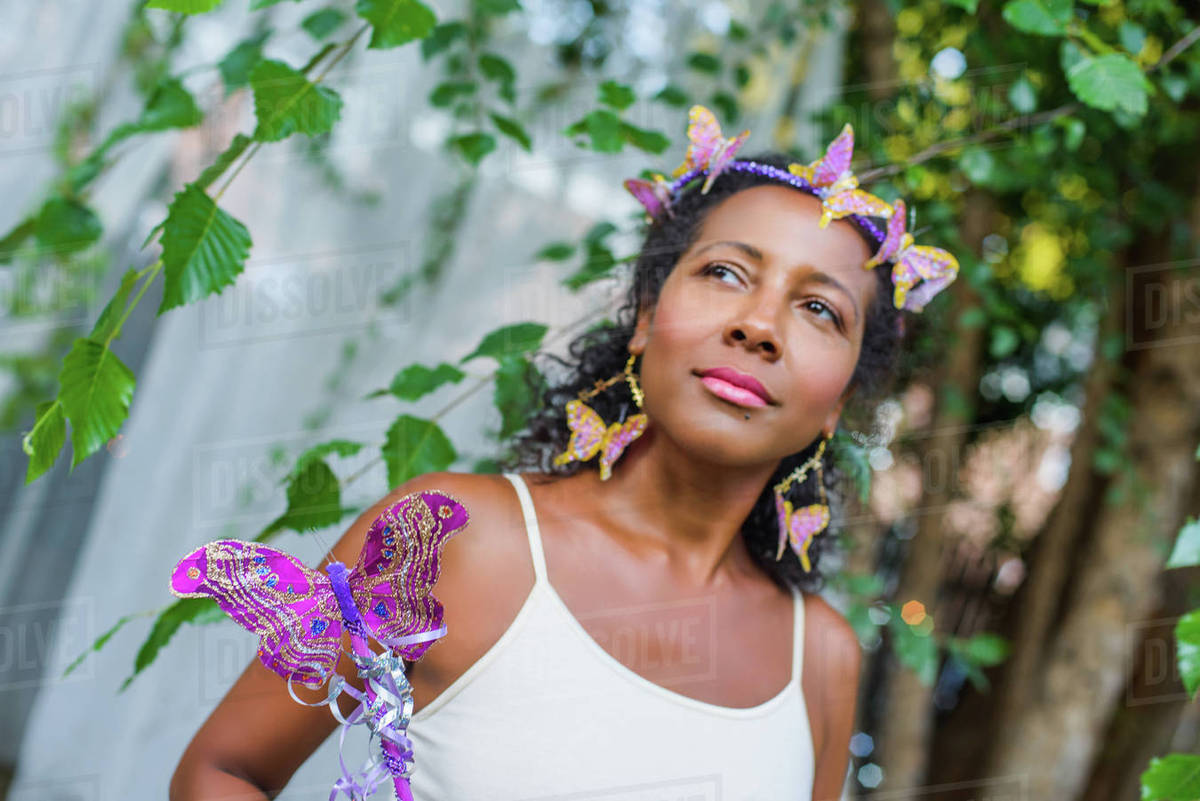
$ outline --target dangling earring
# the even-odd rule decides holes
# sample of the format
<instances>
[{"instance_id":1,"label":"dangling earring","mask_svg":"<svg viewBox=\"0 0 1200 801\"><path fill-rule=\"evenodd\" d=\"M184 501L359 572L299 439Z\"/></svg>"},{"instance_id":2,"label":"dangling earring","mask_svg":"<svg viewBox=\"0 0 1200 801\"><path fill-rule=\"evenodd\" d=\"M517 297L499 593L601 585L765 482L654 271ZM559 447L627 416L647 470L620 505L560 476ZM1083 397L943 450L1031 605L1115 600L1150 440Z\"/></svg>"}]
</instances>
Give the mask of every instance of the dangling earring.
<instances>
[{"instance_id":1,"label":"dangling earring","mask_svg":"<svg viewBox=\"0 0 1200 801\"><path fill-rule=\"evenodd\" d=\"M807 552L812 539L827 527L830 519L823 479L822 458L827 443L831 437L827 436L821 442L815 454L774 487L776 511L778 516L779 542L776 561L781 559L786 543L790 541L791 547L800 559L805 572L811 572L811 565ZM802 482L814 465L817 472L817 483L820 503L794 509L790 500L785 499L783 495L794 482Z\"/></svg>"},{"instance_id":2,"label":"dangling earring","mask_svg":"<svg viewBox=\"0 0 1200 801\"><path fill-rule=\"evenodd\" d=\"M643 394L631 369L637 354L631 353L622 373L603 381L597 381L593 389L581 392L577 398L566 403L567 423L572 433L566 450L554 458L553 465L560 466L576 460L585 462L600 454L599 471L601 480L608 480L614 464L628 445L643 433L648 423L648 417L643 413L637 413L625 418L626 406L622 406L621 419L606 426L602 417L581 400L592 397L611 384L624 378L628 381L634 401L640 410L643 406Z\"/></svg>"}]
</instances>

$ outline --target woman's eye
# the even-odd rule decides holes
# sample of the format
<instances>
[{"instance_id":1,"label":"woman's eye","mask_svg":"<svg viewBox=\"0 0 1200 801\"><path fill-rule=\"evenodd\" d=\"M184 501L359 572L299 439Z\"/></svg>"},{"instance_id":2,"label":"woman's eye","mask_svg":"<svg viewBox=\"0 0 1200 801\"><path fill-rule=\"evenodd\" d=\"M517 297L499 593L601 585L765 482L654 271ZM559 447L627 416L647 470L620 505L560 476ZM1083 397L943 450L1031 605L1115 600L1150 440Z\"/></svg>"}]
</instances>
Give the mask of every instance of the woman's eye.
<instances>
[{"instance_id":1,"label":"woman's eye","mask_svg":"<svg viewBox=\"0 0 1200 801\"><path fill-rule=\"evenodd\" d=\"M804 300L804 306L808 308L815 308L819 311L824 311L829 315L829 319L840 327L841 323L840 319L830 306L822 301L815 299Z\"/></svg>"},{"instance_id":2,"label":"woman's eye","mask_svg":"<svg viewBox=\"0 0 1200 801\"><path fill-rule=\"evenodd\" d=\"M728 266L721 263L712 263L714 264L707 265L703 271L704 275L725 273L736 278L736 273Z\"/></svg>"}]
</instances>

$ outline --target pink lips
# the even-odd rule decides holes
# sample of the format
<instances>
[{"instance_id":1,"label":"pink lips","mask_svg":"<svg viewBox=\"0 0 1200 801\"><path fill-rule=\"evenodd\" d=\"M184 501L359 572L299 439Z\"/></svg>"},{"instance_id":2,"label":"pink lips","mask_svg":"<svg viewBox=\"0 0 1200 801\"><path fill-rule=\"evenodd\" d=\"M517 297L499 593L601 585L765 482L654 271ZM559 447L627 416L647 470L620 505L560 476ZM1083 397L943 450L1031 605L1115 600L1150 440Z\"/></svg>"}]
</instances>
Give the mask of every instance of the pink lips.
<instances>
[{"instance_id":1,"label":"pink lips","mask_svg":"<svg viewBox=\"0 0 1200 801\"><path fill-rule=\"evenodd\" d=\"M727 367L722 367L704 371L700 374L703 385L719 397L739 405L750 407L763 407L769 404L770 396L760 382L748 375Z\"/></svg>"}]
</instances>

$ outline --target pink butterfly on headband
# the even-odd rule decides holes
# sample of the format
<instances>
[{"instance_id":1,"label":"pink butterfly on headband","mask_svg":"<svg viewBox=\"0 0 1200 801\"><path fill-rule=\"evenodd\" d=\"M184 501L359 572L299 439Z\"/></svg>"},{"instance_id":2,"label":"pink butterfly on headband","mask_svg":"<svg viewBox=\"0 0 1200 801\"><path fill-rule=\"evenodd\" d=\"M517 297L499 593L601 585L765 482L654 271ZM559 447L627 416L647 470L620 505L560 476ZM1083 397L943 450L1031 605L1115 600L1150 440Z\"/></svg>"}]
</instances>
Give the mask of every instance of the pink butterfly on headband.
<instances>
[{"instance_id":1,"label":"pink butterfly on headband","mask_svg":"<svg viewBox=\"0 0 1200 801\"><path fill-rule=\"evenodd\" d=\"M671 198L670 185L661 174L655 173L652 181L636 178L627 179L622 183L625 187L645 208L649 216L648 222L656 219L665 211L667 215L673 217L674 213L671 207Z\"/></svg>"},{"instance_id":2,"label":"pink butterfly on headband","mask_svg":"<svg viewBox=\"0 0 1200 801\"><path fill-rule=\"evenodd\" d=\"M797 508L793 507L791 501L782 498L776 492L775 501L780 535L777 558L781 557L786 543L790 541L791 548L799 557L806 572L811 571L811 565L807 552L812 539L829 524L830 512L828 506L821 504L814 504Z\"/></svg>"},{"instance_id":3,"label":"pink butterfly on headband","mask_svg":"<svg viewBox=\"0 0 1200 801\"><path fill-rule=\"evenodd\" d=\"M572 431L566 452L555 457L554 464L561 465L573 461L588 461L600 452L599 472L601 480L607 480L611 474L611 469L626 447L644 431L649 420L643 412L631 415L622 423L614 422L606 427L600 415L580 400L576 399L568 402L566 406L568 427Z\"/></svg>"},{"instance_id":4,"label":"pink butterfly on headband","mask_svg":"<svg viewBox=\"0 0 1200 801\"><path fill-rule=\"evenodd\" d=\"M891 205L871 193L858 189L858 179L850 171L854 141L853 127L847 122L838 136L829 144L823 157L808 165L790 164L788 168L790 172L805 179L822 199L823 211L818 227L824 228L833 220L852 215L890 217Z\"/></svg>"},{"instance_id":5,"label":"pink butterfly on headband","mask_svg":"<svg viewBox=\"0 0 1200 801\"><path fill-rule=\"evenodd\" d=\"M727 139L723 137L718 123L712 112L702 105L693 105L689 111L688 137L690 141L683 163L673 172L673 177L677 178L695 169L706 169L707 176L701 189L701 194L707 194L713 182L733 159L734 155L751 133L748 129L735 137Z\"/></svg>"},{"instance_id":6,"label":"pink butterfly on headband","mask_svg":"<svg viewBox=\"0 0 1200 801\"><path fill-rule=\"evenodd\" d=\"M936 247L915 245L913 236L906 231L906 208L903 200L897 200L894 205L894 211L888 221L886 236L877 253L863 265L867 270L885 262L893 262L894 304L896 308L903 308L919 312L942 289L956 278L959 268L958 260L947 251Z\"/></svg>"},{"instance_id":7,"label":"pink butterfly on headband","mask_svg":"<svg viewBox=\"0 0 1200 801\"><path fill-rule=\"evenodd\" d=\"M332 674L342 648L343 617L329 576L302 563L299 559L260 543L221 539L207 544L184 557L172 572L171 592L181 598L212 597L238 624L260 636L259 655L264 665L284 678L292 678L309 686L319 686ZM436 491L408 494L385 510L368 529L365 545L347 580L353 600L369 630L381 644L441 627L443 608L431 592L440 572L440 555L444 542L469 522L468 510L451 495ZM433 643L429 640L397 646L401 656L416 662Z\"/></svg>"}]
</instances>

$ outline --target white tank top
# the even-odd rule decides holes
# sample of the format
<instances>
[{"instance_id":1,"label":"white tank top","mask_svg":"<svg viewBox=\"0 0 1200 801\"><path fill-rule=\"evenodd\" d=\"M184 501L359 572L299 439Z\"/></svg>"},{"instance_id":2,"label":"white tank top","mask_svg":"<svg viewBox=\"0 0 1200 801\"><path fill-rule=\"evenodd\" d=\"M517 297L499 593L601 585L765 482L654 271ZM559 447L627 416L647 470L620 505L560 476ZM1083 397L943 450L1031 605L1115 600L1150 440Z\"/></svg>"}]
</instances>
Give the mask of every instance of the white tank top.
<instances>
[{"instance_id":1,"label":"white tank top","mask_svg":"<svg viewBox=\"0 0 1200 801\"><path fill-rule=\"evenodd\" d=\"M804 635L804 602L795 588L791 681L778 695L752 708L725 707L694 699L659 686L626 667L590 636L549 583L538 525L529 490L518 473L504 473L519 495L535 571L535 584L511 624L489 650L436 698L413 716L407 731L413 742L415 768L410 781L415 801L785 801L810 801L814 775L814 751L800 678ZM703 615L666 611L661 620L699 619Z\"/></svg>"}]
</instances>

